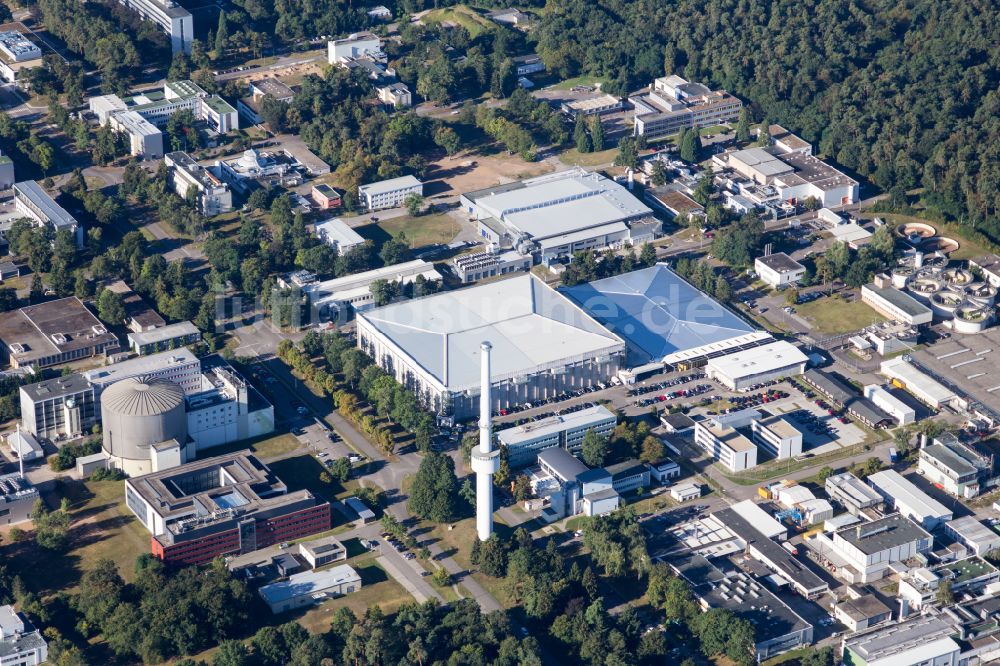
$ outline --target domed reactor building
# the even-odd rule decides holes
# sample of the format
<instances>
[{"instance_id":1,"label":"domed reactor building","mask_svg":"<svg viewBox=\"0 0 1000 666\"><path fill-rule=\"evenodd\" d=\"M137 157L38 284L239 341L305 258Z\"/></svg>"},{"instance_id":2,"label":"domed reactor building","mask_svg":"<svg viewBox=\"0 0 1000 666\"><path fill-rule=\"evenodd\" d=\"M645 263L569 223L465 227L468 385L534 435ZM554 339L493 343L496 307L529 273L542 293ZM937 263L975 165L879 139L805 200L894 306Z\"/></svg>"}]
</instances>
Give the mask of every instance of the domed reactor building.
<instances>
[{"instance_id":1,"label":"domed reactor building","mask_svg":"<svg viewBox=\"0 0 1000 666\"><path fill-rule=\"evenodd\" d=\"M178 466L185 461L184 453L188 437L188 421L184 391L177 383L163 379L140 376L123 380L113 384L103 392L100 399L103 425L103 448L110 466L121 470L130 476L136 476Z\"/></svg>"}]
</instances>

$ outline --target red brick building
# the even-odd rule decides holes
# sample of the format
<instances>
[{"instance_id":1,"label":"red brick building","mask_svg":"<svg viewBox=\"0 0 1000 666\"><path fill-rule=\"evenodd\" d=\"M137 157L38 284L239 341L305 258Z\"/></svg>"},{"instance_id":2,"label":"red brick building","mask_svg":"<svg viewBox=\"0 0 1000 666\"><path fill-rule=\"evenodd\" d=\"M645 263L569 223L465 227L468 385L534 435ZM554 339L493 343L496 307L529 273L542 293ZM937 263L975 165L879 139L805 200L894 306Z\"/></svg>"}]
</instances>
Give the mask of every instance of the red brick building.
<instances>
[{"instance_id":1,"label":"red brick building","mask_svg":"<svg viewBox=\"0 0 1000 666\"><path fill-rule=\"evenodd\" d=\"M331 525L330 505L305 490L290 492L265 464L247 451L241 451L126 480L126 503L151 533L151 553L165 562L180 565L206 563L219 556L244 553L327 530Z\"/></svg>"}]
</instances>

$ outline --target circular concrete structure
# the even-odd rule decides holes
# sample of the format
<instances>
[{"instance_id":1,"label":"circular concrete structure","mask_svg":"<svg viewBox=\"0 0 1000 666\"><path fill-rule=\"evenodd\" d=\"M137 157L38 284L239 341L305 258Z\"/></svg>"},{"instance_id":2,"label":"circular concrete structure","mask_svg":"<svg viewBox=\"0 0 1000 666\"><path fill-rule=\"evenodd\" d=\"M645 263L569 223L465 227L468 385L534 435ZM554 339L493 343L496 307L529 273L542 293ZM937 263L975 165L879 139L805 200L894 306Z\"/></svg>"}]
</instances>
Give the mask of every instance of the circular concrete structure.
<instances>
[{"instance_id":1,"label":"circular concrete structure","mask_svg":"<svg viewBox=\"0 0 1000 666\"><path fill-rule=\"evenodd\" d=\"M116 382L103 391L100 401L103 432L103 449L113 466L132 476L153 472L150 451L152 445L174 439L183 447L187 438L187 422L184 393L180 386L164 379L141 377L135 377Z\"/></svg>"},{"instance_id":2,"label":"circular concrete structure","mask_svg":"<svg viewBox=\"0 0 1000 666\"><path fill-rule=\"evenodd\" d=\"M917 243L922 239L928 239L936 235L937 231L936 228L928 224L922 223L911 222L898 225L895 232L902 237L911 240L916 239Z\"/></svg>"},{"instance_id":3,"label":"circular concrete structure","mask_svg":"<svg viewBox=\"0 0 1000 666\"><path fill-rule=\"evenodd\" d=\"M891 278L893 286L898 289L902 289L905 288L914 274L914 269L907 266L901 266L894 268L891 272Z\"/></svg>"},{"instance_id":4,"label":"circular concrete structure","mask_svg":"<svg viewBox=\"0 0 1000 666\"><path fill-rule=\"evenodd\" d=\"M994 312L992 308L980 306L967 302L955 311L953 323L953 329L957 332L965 334L971 334L980 332L989 326L992 321Z\"/></svg>"},{"instance_id":5,"label":"circular concrete structure","mask_svg":"<svg viewBox=\"0 0 1000 666\"><path fill-rule=\"evenodd\" d=\"M930 305L935 315L947 319L951 318L955 312L964 302L964 298L961 294L950 291L942 291L932 295L930 299Z\"/></svg>"},{"instance_id":6,"label":"circular concrete structure","mask_svg":"<svg viewBox=\"0 0 1000 666\"><path fill-rule=\"evenodd\" d=\"M923 274L915 277L909 284L909 290L917 299L927 302L934 295L940 292L944 289L944 282L933 276L927 274Z\"/></svg>"},{"instance_id":7,"label":"circular concrete structure","mask_svg":"<svg viewBox=\"0 0 1000 666\"><path fill-rule=\"evenodd\" d=\"M949 285L961 287L972 283L975 279L971 272L960 268L950 268L944 270L941 274L942 279Z\"/></svg>"},{"instance_id":8,"label":"circular concrete structure","mask_svg":"<svg viewBox=\"0 0 1000 666\"><path fill-rule=\"evenodd\" d=\"M984 282L974 282L964 287L964 294L971 300L984 305L993 305L997 294L997 289Z\"/></svg>"},{"instance_id":9,"label":"circular concrete structure","mask_svg":"<svg viewBox=\"0 0 1000 666\"><path fill-rule=\"evenodd\" d=\"M948 254L953 253L959 249L961 245L957 240L947 237L935 237L924 242L924 247L926 250Z\"/></svg>"}]
</instances>

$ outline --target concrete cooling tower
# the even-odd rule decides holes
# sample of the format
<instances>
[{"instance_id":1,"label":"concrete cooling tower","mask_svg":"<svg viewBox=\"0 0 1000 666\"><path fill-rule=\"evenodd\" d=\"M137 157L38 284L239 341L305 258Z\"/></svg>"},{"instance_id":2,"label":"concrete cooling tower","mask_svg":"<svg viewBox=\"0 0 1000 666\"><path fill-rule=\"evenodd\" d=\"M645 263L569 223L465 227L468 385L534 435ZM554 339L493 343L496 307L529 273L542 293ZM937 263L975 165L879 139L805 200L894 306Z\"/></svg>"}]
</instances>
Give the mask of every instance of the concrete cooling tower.
<instances>
[{"instance_id":1,"label":"concrete cooling tower","mask_svg":"<svg viewBox=\"0 0 1000 666\"><path fill-rule=\"evenodd\" d=\"M177 457L181 455L187 440L187 421L184 392L180 386L167 380L139 376L114 383L101 393L101 407L103 434L103 449L112 467L119 468L132 477L158 470L157 456Z\"/></svg>"}]
</instances>

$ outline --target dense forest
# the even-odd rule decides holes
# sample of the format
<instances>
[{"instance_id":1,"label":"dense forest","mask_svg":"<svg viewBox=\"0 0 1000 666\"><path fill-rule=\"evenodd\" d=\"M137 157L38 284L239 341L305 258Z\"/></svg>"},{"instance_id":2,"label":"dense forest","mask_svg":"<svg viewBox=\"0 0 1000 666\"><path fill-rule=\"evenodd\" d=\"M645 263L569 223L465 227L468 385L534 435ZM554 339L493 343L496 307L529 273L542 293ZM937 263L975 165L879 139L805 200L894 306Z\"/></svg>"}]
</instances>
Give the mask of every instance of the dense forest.
<instances>
[{"instance_id":1,"label":"dense forest","mask_svg":"<svg viewBox=\"0 0 1000 666\"><path fill-rule=\"evenodd\" d=\"M635 88L668 71L723 87L753 104L758 117L782 123L816 144L820 151L883 189L898 192L926 187L924 202L944 215L972 224L993 240L1000 240L1000 169L997 158L1000 150L1000 98L997 91L1000 55L995 46L1000 40L1000 6L987 1L885 0L682 0L666 3L655 0L549 0L537 31L538 49L549 68L564 77L584 73L606 77L619 89Z\"/></svg>"}]
</instances>

